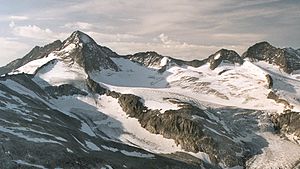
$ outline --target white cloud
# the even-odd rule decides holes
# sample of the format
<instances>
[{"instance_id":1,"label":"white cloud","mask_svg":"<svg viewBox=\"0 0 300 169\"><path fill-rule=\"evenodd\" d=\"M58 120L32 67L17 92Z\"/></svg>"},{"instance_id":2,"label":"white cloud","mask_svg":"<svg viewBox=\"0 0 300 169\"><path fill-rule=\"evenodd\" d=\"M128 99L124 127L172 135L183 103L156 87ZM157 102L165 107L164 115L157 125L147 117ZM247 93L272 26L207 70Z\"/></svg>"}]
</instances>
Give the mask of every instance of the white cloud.
<instances>
[{"instance_id":1,"label":"white cloud","mask_svg":"<svg viewBox=\"0 0 300 169\"><path fill-rule=\"evenodd\" d=\"M160 54L169 56L186 60L200 59L199 60L206 58L213 53L214 53L222 48L231 49L241 52L245 50L245 46L243 45L226 45L228 46L222 45L219 46L215 45L207 45L189 44L185 42L181 42L174 40L169 39L169 37L163 34L159 34L159 40L161 41L145 42L106 42L102 44L105 45L120 54L125 54L123 55L144 51L155 51L159 53Z\"/></svg>"},{"instance_id":2,"label":"white cloud","mask_svg":"<svg viewBox=\"0 0 300 169\"><path fill-rule=\"evenodd\" d=\"M18 15L20 16L15 15L17 16L9 16L9 19L12 20L27 20L30 18L28 16L24 16Z\"/></svg>"},{"instance_id":3,"label":"white cloud","mask_svg":"<svg viewBox=\"0 0 300 169\"><path fill-rule=\"evenodd\" d=\"M15 40L3 37L0 37L0 43L1 59L0 66L2 66L15 59L23 56L30 50L31 46L28 45L17 41Z\"/></svg>"},{"instance_id":4,"label":"white cloud","mask_svg":"<svg viewBox=\"0 0 300 169\"><path fill-rule=\"evenodd\" d=\"M89 35L99 43L112 42L121 42L119 41L128 42L132 42L137 40L142 37L129 34L113 33L102 33L90 31L91 32L84 32L87 33Z\"/></svg>"},{"instance_id":5,"label":"white cloud","mask_svg":"<svg viewBox=\"0 0 300 169\"><path fill-rule=\"evenodd\" d=\"M54 40L66 38L68 34L64 33L57 33L48 28L40 28L40 27L35 25L31 25L19 26L14 23L11 23L10 25L12 29L12 32L15 36L27 38L34 40L38 40L46 43Z\"/></svg>"},{"instance_id":6,"label":"white cloud","mask_svg":"<svg viewBox=\"0 0 300 169\"><path fill-rule=\"evenodd\" d=\"M240 53L246 50L245 44L237 45L217 45L191 44L186 42L182 42L171 38L162 32L160 35L151 42L117 42L115 41L102 43L105 45L120 54L125 54L134 53L142 51L155 51L161 54L186 60L200 59L199 60L206 58L213 53L214 53L222 48L231 49L235 50ZM221 36L240 36L238 35L221 35L215 35L220 38L224 38ZM244 35L239 34L242 36ZM243 36L247 37L246 35Z\"/></svg>"},{"instance_id":7,"label":"white cloud","mask_svg":"<svg viewBox=\"0 0 300 169\"><path fill-rule=\"evenodd\" d=\"M15 22L13 21L11 21L9 25L10 28L13 28L15 26Z\"/></svg>"},{"instance_id":8,"label":"white cloud","mask_svg":"<svg viewBox=\"0 0 300 169\"><path fill-rule=\"evenodd\" d=\"M74 30L89 30L93 28L94 26L92 24L85 22L71 22L73 23L68 23L63 26L66 28L68 28Z\"/></svg>"},{"instance_id":9,"label":"white cloud","mask_svg":"<svg viewBox=\"0 0 300 169\"><path fill-rule=\"evenodd\" d=\"M53 32L49 29L47 28L43 29L35 25L27 25L25 26L14 26L13 28L13 32L15 35L29 38L38 39L53 39Z\"/></svg>"}]
</instances>

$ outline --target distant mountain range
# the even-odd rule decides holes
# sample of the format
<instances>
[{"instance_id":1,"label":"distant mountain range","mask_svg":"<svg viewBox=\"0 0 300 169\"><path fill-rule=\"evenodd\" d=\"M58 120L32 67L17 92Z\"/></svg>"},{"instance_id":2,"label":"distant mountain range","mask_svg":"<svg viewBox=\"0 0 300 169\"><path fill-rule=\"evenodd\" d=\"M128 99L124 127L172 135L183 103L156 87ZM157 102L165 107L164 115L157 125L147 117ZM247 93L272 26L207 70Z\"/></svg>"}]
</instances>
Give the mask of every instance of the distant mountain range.
<instances>
[{"instance_id":1,"label":"distant mountain range","mask_svg":"<svg viewBox=\"0 0 300 169\"><path fill-rule=\"evenodd\" d=\"M105 168L109 169L130 168L164 168L169 169L218 168L300 168L300 50L289 48L279 49L266 42L261 42L254 45L241 55L232 50L222 49L202 60L187 61L161 55L155 52L142 52L131 55L120 55L106 47L99 45L88 35L80 31L75 31L64 41L57 40L43 47L36 46L24 57L13 61L0 69L0 139L2 148L0 148L0 168Z\"/></svg>"}]
</instances>

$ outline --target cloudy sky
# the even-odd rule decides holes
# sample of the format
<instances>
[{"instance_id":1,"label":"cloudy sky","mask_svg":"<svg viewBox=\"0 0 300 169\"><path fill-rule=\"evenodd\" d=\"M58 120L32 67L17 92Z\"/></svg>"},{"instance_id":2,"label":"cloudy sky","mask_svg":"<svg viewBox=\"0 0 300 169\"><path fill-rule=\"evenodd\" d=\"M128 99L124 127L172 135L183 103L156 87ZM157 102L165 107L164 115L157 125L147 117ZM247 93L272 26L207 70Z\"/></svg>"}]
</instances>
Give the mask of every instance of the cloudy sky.
<instances>
[{"instance_id":1,"label":"cloudy sky","mask_svg":"<svg viewBox=\"0 0 300 169\"><path fill-rule=\"evenodd\" d=\"M233 49L240 53L244 51L251 45L259 41L268 41L272 44L279 47L287 47L300 48L300 0L294 0L171 0L64 0L8 0L0 0L0 66L12 60L23 56L32 48L37 45L42 46L57 39L65 40L74 30L81 30L94 38L99 44L104 45L121 54L134 53L140 51L157 51L158 53L188 60L204 58L222 48Z\"/></svg>"}]
</instances>

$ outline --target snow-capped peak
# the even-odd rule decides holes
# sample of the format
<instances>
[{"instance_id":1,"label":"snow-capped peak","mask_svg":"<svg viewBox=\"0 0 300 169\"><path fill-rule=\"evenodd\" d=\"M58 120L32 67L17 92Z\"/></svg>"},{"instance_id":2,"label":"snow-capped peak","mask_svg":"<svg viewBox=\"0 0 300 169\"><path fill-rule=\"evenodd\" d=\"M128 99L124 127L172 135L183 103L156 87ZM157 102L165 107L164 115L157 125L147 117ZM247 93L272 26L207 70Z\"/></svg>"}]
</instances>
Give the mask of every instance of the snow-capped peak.
<instances>
[{"instance_id":1,"label":"snow-capped peak","mask_svg":"<svg viewBox=\"0 0 300 169\"><path fill-rule=\"evenodd\" d=\"M82 43L86 44L91 43L96 43L90 36L78 30L76 32L75 30L67 40L68 41L74 43Z\"/></svg>"}]
</instances>

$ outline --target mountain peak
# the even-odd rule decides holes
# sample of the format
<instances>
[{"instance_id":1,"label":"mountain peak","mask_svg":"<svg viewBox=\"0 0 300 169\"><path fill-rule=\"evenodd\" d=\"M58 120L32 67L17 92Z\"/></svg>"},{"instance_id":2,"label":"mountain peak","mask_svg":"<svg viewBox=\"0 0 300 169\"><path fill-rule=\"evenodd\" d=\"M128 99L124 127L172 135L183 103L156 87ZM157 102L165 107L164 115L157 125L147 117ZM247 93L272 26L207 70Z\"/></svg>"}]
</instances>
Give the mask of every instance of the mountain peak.
<instances>
[{"instance_id":1,"label":"mountain peak","mask_svg":"<svg viewBox=\"0 0 300 169\"><path fill-rule=\"evenodd\" d=\"M84 68L86 72L92 72L93 70L110 69L115 70L115 71L119 70L118 66L109 58L112 56L117 56L117 54L105 47L99 45L88 35L78 30L72 33L63 43L61 50L56 52L55 54L65 61L67 61L71 63L75 62Z\"/></svg>"},{"instance_id":2,"label":"mountain peak","mask_svg":"<svg viewBox=\"0 0 300 169\"><path fill-rule=\"evenodd\" d=\"M287 73L290 73L295 70L299 70L300 69L300 65L299 63L300 59L298 55L297 51L291 48L287 48L283 49L272 46L270 43L263 41L265 42L260 42L248 48L248 49L242 56L242 58L247 58L251 61L265 61L271 64L274 64L278 66L282 69Z\"/></svg>"},{"instance_id":3,"label":"mountain peak","mask_svg":"<svg viewBox=\"0 0 300 169\"><path fill-rule=\"evenodd\" d=\"M85 33L81 31L77 30L78 31L74 31L70 36L70 37L67 38L64 43L67 44L72 43L76 44L80 43L85 44L94 44L96 43L90 36Z\"/></svg>"},{"instance_id":4,"label":"mountain peak","mask_svg":"<svg viewBox=\"0 0 300 169\"><path fill-rule=\"evenodd\" d=\"M210 64L210 67L212 70L219 66L222 62L226 62L234 64L236 63L241 64L243 63L243 60L238 53L233 50L223 49L223 48L221 49L215 53L209 56L208 60Z\"/></svg>"},{"instance_id":5,"label":"mountain peak","mask_svg":"<svg viewBox=\"0 0 300 169\"><path fill-rule=\"evenodd\" d=\"M248 49L242 56L244 58L249 58L249 59L254 61L255 60L264 60L269 62L271 58L280 57L282 54L283 56L283 51L280 49L273 46L269 43L265 41L257 43L250 47Z\"/></svg>"}]
</instances>

